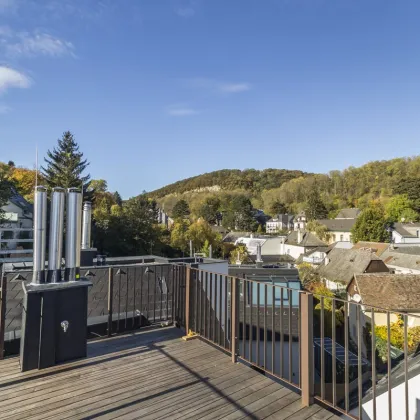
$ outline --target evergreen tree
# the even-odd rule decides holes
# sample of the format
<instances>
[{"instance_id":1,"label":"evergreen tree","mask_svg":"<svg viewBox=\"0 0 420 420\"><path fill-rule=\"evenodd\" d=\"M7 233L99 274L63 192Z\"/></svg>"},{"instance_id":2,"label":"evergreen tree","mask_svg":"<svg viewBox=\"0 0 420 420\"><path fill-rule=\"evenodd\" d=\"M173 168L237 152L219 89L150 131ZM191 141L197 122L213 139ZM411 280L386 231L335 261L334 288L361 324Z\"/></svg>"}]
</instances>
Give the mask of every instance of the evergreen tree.
<instances>
[{"instance_id":1,"label":"evergreen tree","mask_svg":"<svg viewBox=\"0 0 420 420\"><path fill-rule=\"evenodd\" d=\"M318 190L313 190L310 194L307 200L305 212L306 216L309 221L319 219L323 219L327 217L328 211L320 196Z\"/></svg>"},{"instance_id":2,"label":"evergreen tree","mask_svg":"<svg viewBox=\"0 0 420 420\"><path fill-rule=\"evenodd\" d=\"M118 191L115 191L113 195L114 199L116 204L121 207L122 205L122 198Z\"/></svg>"},{"instance_id":3,"label":"evergreen tree","mask_svg":"<svg viewBox=\"0 0 420 420\"><path fill-rule=\"evenodd\" d=\"M190 210L188 204L185 200L179 200L175 205L172 212L172 215L174 219L182 219L188 217L190 213Z\"/></svg>"},{"instance_id":4,"label":"evergreen tree","mask_svg":"<svg viewBox=\"0 0 420 420\"><path fill-rule=\"evenodd\" d=\"M69 188L73 187L80 188L83 186L85 192L89 184L90 174L84 174L89 162L83 158L83 153L79 151L79 146L70 131L63 132L62 138L58 140L58 146L51 151L49 149L47 153L48 158L44 159L47 165L46 168L42 167L43 175L49 188L58 187Z\"/></svg>"}]
</instances>

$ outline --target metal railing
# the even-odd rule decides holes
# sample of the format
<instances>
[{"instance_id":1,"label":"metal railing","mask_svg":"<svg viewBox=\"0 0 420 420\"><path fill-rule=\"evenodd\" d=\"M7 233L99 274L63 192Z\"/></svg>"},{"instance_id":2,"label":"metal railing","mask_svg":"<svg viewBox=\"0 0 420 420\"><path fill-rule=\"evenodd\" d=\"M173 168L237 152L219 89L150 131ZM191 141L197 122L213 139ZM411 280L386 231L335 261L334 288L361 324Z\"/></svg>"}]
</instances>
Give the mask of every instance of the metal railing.
<instances>
[{"instance_id":1,"label":"metal railing","mask_svg":"<svg viewBox=\"0 0 420 420\"><path fill-rule=\"evenodd\" d=\"M319 401L355 419L415 419L416 384L420 379L420 315L392 311L334 297L327 297L269 282L260 281L201 270L182 264L141 264L137 265L86 268L81 273L94 283L89 292L88 325L105 324L104 334L110 335L148 325L163 323L172 323L196 333L204 340L231 354L232 360L247 364L271 377L283 381L301 393L302 404L306 406ZM21 308L19 307L21 282L31 278L31 272L5 273L1 280L0 319L0 358L3 353L3 333L15 334L20 327Z\"/></svg>"},{"instance_id":2,"label":"metal railing","mask_svg":"<svg viewBox=\"0 0 420 420\"><path fill-rule=\"evenodd\" d=\"M314 400L319 401L352 418L359 419L387 419L415 418L413 412L416 399L414 384L408 384L417 374L420 381L420 315L392 311L334 297L327 297L266 282L249 279L242 279L191 268L186 271L186 330L190 329L205 340L231 353L233 361L241 361L293 387L301 393L303 405L310 405Z\"/></svg>"}]
</instances>

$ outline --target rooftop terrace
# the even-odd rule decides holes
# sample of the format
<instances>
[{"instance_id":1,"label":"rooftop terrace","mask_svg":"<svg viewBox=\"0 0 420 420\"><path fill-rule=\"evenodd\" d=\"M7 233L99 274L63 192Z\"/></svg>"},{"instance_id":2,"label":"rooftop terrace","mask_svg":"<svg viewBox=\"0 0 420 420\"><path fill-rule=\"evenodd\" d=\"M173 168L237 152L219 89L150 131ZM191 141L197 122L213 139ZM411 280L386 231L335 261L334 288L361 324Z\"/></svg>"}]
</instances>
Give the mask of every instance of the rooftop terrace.
<instances>
[{"instance_id":1,"label":"rooftop terrace","mask_svg":"<svg viewBox=\"0 0 420 420\"><path fill-rule=\"evenodd\" d=\"M88 346L88 358L39 371L20 373L18 358L14 357L0 362L0 410L2 419L112 419L116 418L131 419L156 419L160 418L181 419L238 419L242 418L259 419L339 419L334 414L315 404L309 407L303 407L298 394L243 364L232 364L230 357L220 350L198 339L187 341L181 340L181 329L169 327L133 333L110 338L91 341Z\"/></svg>"}]
</instances>

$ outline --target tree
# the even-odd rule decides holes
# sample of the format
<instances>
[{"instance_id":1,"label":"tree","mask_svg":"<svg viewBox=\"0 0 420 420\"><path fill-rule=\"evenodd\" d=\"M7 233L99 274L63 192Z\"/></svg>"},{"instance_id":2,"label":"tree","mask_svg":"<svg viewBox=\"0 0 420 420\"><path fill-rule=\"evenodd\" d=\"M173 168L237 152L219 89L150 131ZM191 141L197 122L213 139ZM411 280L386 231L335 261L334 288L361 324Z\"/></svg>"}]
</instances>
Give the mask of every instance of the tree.
<instances>
[{"instance_id":1,"label":"tree","mask_svg":"<svg viewBox=\"0 0 420 420\"><path fill-rule=\"evenodd\" d=\"M49 188L58 187L69 188L73 187L87 189L91 175L84 173L89 164L87 160L83 158L83 153L79 151L79 146L70 131L63 132L62 138L58 140L58 146L51 151L49 149L47 153L48 158L44 159L47 165L46 168L42 167L43 175Z\"/></svg>"},{"instance_id":2,"label":"tree","mask_svg":"<svg viewBox=\"0 0 420 420\"><path fill-rule=\"evenodd\" d=\"M413 209L413 204L406 194L401 195L396 195L392 197L385 207L385 215L387 219L391 222L401 222L403 218L407 222L413 222L418 220L418 215Z\"/></svg>"},{"instance_id":3,"label":"tree","mask_svg":"<svg viewBox=\"0 0 420 420\"><path fill-rule=\"evenodd\" d=\"M115 191L113 194L113 195L115 202L118 206L122 206L123 200L122 202L122 198L118 191Z\"/></svg>"},{"instance_id":4,"label":"tree","mask_svg":"<svg viewBox=\"0 0 420 420\"><path fill-rule=\"evenodd\" d=\"M242 264L248 263L252 261L251 260L247 249L245 245L238 245L232 250L231 251L229 257L229 263L232 264L237 264L238 260Z\"/></svg>"},{"instance_id":5,"label":"tree","mask_svg":"<svg viewBox=\"0 0 420 420\"><path fill-rule=\"evenodd\" d=\"M299 274L299 278L301 281L304 288L308 289L311 284L317 283L320 281L320 277L317 271L313 268L311 264L304 262L303 262L297 266Z\"/></svg>"},{"instance_id":6,"label":"tree","mask_svg":"<svg viewBox=\"0 0 420 420\"><path fill-rule=\"evenodd\" d=\"M36 184L40 185L44 184L45 180L42 175L38 173L34 170L18 167L11 167L9 179L16 189L17 192L24 197L27 201L33 202L34 196L34 189ZM36 179L38 174L38 180Z\"/></svg>"},{"instance_id":7,"label":"tree","mask_svg":"<svg viewBox=\"0 0 420 420\"><path fill-rule=\"evenodd\" d=\"M88 191L97 192L107 192L108 190L108 185L106 180L102 179L92 179L89 184Z\"/></svg>"},{"instance_id":8,"label":"tree","mask_svg":"<svg viewBox=\"0 0 420 420\"><path fill-rule=\"evenodd\" d=\"M222 240L221 235L214 231L208 223L205 220L201 219L193 223L189 227L187 233L187 238L188 242L191 240L193 244L193 249L198 250L202 249L206 242L210 245L212 245L213 249L220 246Z\"/></svg>"},{"instance_id":9,"label":"tree","mask_svg":"<svg viewBox=\"0 0 420 420\"><path fill-rule=\"evenodd\" d=\"M216 224L218 220L218 214L220 206L221 203L219 198L215 197L210 197L206 199L205 200L199 210L199 216L200 216L206 221L211 224Z\"/></svg>"},{"instance_id":10,"label":"tree","mask_svg":"<svg viewBox=\"0 0 420 420\"><path fill-rule=\"evenodd\" d=\"M177 219L173 225L171 231L171 246L184 252L188 252L189 248L189 241L187 233L191 222L187 219Z\"/></svg>"},{"instance_id":11,"label":"tree","mask_svg":"<svg viewBox=\"0 0 420 420\"><path fill-rule=\"evenodd\" d=\"M378 242L385 242L389 239L389 235L386 229L386 223L384 214L384 210L381 204L373 202L370 206L363 210L357 219L351 231L352 233L352 238L354 243L361 241Z\"/></svg>"},{"instance_id":12,"label":"tree","mask_svg":"<svg viewBox=\"0 0 420 420\"><path fill-rule=\"evenodd\" d=\"M172 215L174 219L182 219L188 217L190 213L190 210L188 204L185 200L179 200L175 205L172 212Z\"/></svg>"},{"instance_id":13,"label":"tree","mask_svg":"<svg viewBox=\"0 0 420 420\"><path fill-rule=\"evenodd\" d=\"M323 219L327 217L328 213L327 209L320 197L320 195L317 189L314 189L309 195L306 204L306 208L305 210L306 216L309 221L317 219Z\"/></svg>"},{"instance_id":14,"label":"tree","mask_svg":"<svg viewBox=\"0 0 420 420\"><path fill-rule=\"evenodd\" d=\"M235 194L236 195L225 197L225 201L222 206L224 207L223 218L222 222L224 227L235 230L244 231L255 231L257 227L257 223L254 217L254 210L250 200L247 196Z\"/></svg>"},{"instance_id":15,"label":"tree","mask_svg":"<svg viewBox=\"0 0 420 420\"><path fill-rule=\"evenodd\" d=\"M307 223L306 228L309 232L314 233L320 240L327 241L327 243L330 239L330 235L326 226L322 224L315 220L312 220Z\"/></svg>"},{"instance_id":16,"label":"tree","mask_svg":"<svg viewBox=\"0 0 420 420\"><path fill-rule=\"evenodd\" d=\"M275 200L272 204L270 208L270 213L274 215L287 213L287 209L284 203L283 203L279 200Z\"/></svg>"}]
</instances>

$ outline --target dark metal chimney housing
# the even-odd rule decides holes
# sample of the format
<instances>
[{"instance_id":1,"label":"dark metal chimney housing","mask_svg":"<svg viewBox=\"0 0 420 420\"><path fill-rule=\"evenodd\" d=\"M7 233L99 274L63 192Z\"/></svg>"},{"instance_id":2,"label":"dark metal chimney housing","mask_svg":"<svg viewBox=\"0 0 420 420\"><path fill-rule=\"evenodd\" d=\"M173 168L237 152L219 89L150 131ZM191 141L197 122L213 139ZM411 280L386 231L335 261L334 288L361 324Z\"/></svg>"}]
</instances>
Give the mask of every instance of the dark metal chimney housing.
<instances>
[{"instance_id":1,"label":"dark metal chimney housing","mask_svg":"<svg viewBox=\"0 0 420 420\"><path fill-rule=\"evenodd\" d=\"M92 207L91 202L85 202L83 206L83 207L82 238L82 242L81 247L83 250L90 249L91 247L91 227L92 211Z\"/></svg>"},{"instance_id":2,"label":"dark metal chimney housing","mask_svg":"<svg viewBox=\"0 0 420 420\"><path fill-rule=\"evenodd\" d=\"M67 193L66 230L65 259L65 272L64 281L77 281L80 277L80 262L81 236L82 194L78 188L69 188Z\"/></svg>"},{"instance_id":3,"label":"dark metal chimney housing","mask_svg":"<svg viewBox=\"0 0 420 420\"><path fill-rule=\"evenodd\" d=\"M49 236L49 247L48 266L47 283L57 283L61 281L61 265L63 241L64 216L65 202L65 189L56 187L52 189L51 202L51 207Z\"/></svg>"},{"instance_id":4,"label":"dark metal chimney housing","mask_svg":"<svg viewBox=\"0 0 420 420\"><path fill-rule=\"evenodd\" d=\"M34 239L33 262L33 275L32 284L41 284L45 283L45 265L46 243L47 206L47 192L46 188L42 186L38 186L35 190L34 205Z\"/></svg>"}]
</instances>

